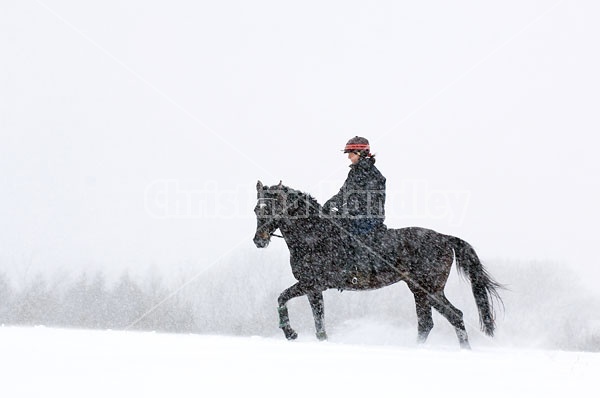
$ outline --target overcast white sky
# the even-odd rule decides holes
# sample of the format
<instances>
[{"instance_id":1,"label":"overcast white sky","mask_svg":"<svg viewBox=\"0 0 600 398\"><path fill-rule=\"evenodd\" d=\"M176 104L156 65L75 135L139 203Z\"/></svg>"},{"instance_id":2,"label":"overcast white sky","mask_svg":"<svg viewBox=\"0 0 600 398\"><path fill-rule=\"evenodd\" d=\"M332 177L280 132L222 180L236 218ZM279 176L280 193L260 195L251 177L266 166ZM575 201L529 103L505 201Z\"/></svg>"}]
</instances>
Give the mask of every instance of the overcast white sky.
<instances>
[{"instance_id":1,"label":"overcast white sky","mask_svg":"<svg viewBox=\"0 0 600 398\"><path fill-rule=\"evenodd\" d=\"M256 179L268 184L280 182L311 193L322 202L338 191L347 173L347 160L340 151L347 139L358 134L370 139L380 169L388 179L387 226L421 225L471 241L483 259L553 260L578 269L583 277L600 276L599 238L600 168L598 156L600 65L600 3L593 1L330 1L106 1L102 2L3 0L0 7L0 268L16 270L62 267L68 269L143 267L152 264L166 269L188 263L207 264L235 247L250 247L255 227L254 206Z\"/></svg>"}]
</instances>

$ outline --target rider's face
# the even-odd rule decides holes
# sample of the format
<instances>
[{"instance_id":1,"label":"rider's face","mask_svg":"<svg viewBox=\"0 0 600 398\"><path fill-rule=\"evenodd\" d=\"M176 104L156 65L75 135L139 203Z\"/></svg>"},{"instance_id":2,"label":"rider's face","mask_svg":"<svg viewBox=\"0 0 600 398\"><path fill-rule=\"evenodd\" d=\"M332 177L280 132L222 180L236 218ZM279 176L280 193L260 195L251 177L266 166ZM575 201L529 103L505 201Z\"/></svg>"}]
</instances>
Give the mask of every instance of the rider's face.
<instances>
[{"instance_id":1,"label":"rider's face","mask_svg":"<svg viewBox=\"0 0 600 398\"><path fill-rule=\"evenodd\" d=\"M348 154L348 158L349 158L352 164L357 164L360 158L360 155L354 152L349 152Z\"/></svg>"}]
</instances>

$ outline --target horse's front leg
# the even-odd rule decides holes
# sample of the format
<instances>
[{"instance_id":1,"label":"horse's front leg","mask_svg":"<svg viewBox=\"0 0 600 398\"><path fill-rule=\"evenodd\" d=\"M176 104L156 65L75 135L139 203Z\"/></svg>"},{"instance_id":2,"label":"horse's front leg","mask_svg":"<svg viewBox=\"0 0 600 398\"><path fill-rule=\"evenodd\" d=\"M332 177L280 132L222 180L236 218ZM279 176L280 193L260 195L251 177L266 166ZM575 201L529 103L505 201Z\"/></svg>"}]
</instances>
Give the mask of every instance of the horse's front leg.
<instances>
[{"instance_id":1,"label":"horse's front leg","mask_svg":"<svg viewBox=\"0 0 600 398\"><path fill-rule=\"evenodd\" d=\"M281 293L278 299L278 303L279 305L278 309L279 317L279 327L284 331L285 337L289 340L293 340L298 337L297 333L292 329L290 325L288 312L287 303L290 299L304 295L308 292L299 284L301 283L296 283Z\"/></svg>"},{"instance_id":2,"label":"horse's front leg","mask_svg":"<svg viewBox=\"0 0 600 398\"><path fill-rule=\"evenodd\" d=\"M307 294L309 302L311 306L312 311L315 323L316 333L317 338L322 341L327 339L327 335L325 330L324 321L324 302L323 295L321 291L313 292Z\"/></svg>"}]
</instances>

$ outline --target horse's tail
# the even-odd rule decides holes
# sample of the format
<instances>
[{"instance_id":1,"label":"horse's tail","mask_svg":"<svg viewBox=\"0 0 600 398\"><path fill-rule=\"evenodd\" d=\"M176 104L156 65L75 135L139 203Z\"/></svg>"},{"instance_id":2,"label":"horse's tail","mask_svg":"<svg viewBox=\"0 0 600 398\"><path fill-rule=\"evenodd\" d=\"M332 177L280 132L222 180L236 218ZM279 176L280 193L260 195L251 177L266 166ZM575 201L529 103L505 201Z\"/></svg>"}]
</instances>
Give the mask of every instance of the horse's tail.
<instances>
[{"instance_id":1,"label":"horse's tail","mask_svg":"<svg viewBox=\"0 0 600 398\"><path fill-rule=\"evenodd\" d=\"M467 276L471 283L472 289L479 314L481 330L490 336L493 336L495 325L494 299L501 305L503 304L498 292L503 286L494 280L484 267L472 246L468 243L456 237L450 237L450 241L454 249L456 261L458 269L462 274Z\"/></svg>"}]
</instances>

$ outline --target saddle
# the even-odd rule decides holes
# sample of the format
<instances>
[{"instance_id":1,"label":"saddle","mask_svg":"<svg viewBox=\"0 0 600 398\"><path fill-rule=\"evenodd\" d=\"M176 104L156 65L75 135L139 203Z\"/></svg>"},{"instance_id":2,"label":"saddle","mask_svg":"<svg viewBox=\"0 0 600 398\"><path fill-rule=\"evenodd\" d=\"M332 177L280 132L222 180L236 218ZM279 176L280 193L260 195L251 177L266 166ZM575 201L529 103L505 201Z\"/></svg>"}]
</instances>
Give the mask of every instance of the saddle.
<instances>
[{"instance_id":1,"label":"saddle","mask_svg":"<svg viewBox=\"0 0 600 398\"><path fill-rule=\"evenodd\" d=\"M357 284L362 279L372 279L377 277L377 275L388 270L394 257L390 255L393 250L390 246L388 237L388 230L386 226L382 224L370 233L361 235L351 235L347 237L346 244L346 253L344 271L350 275L352 283Z\"/></svg>"}]
</instances>

